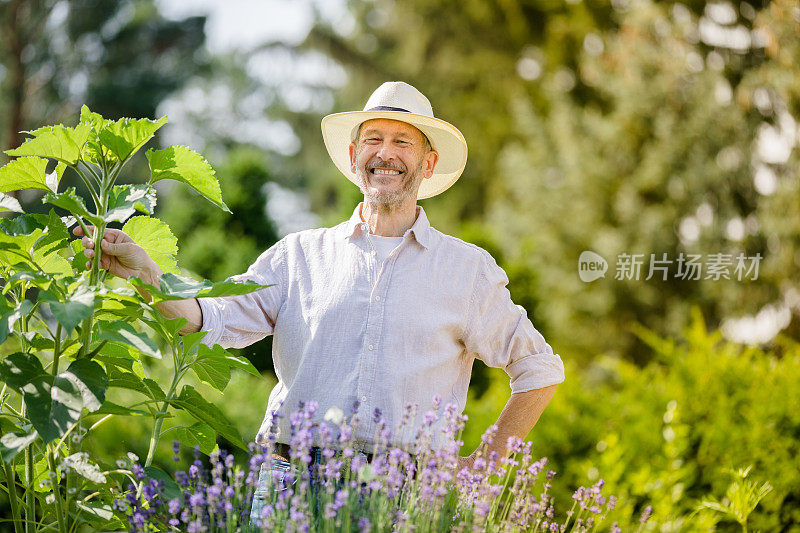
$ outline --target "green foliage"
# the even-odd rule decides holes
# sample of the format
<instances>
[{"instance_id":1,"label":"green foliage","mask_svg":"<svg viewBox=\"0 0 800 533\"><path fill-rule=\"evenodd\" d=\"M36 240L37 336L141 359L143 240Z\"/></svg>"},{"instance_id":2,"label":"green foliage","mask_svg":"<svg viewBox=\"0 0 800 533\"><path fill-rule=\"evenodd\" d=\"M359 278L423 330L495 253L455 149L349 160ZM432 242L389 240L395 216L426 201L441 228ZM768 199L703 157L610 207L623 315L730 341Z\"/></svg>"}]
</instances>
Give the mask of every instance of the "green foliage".
<instances>
[{"instance_id":1,"label":"green foliage","mask_svg":"<svg viewBox=\"0 0 800 533\"><path fill-rule=\"evenodd\" d=\"M220 187L210 164L200 155L185 147L179 146L175 146L160 150L148 150L147 155L152 175L151 183L164 179L172 179L183 182L189 185L217 206L230 213L229 209L222 200Z\"/></svg>"},{"instance_id":2,"label":"green foliage","mask_svg":"<svg viewBox=\"0 0 800 533\"><path fill-rule=\"evenodd\" d=\"M48 189L43 201L68 212L62 219L53 209L47 214L24 214L0 221L0 276L3 281L0 328L4 348L16 344L17 350L0 360L0 379L3 383L0 401L0 455L3 461L4 485L12 506L12 521L30 523L29 531L56 528L63 533L83 523L97 530L119 527L109 505L131 472L117 469L114 480L80 446L84 425L95 427L112 417L150 417L153 427L145 466L152 477L159 477L151 465L165 422L177 408L196 420L189 426L179 424L169 427L210 452L217 435L240 447L244 447L238 430L222 412L187 384L177 391L189 369L223 391L234 367L259 375L249 363L217 346L212 349L200 344L204 331L182 339L179 331L187 324L186 318L166 319L154 305L169 300L248 293L265 287L255 284L197 282L175 276L177 243L166 224L149 216L156 206L156 189L148 185L119 185L115 183L128 160L167 119L109 121L83 107L80 123L75 127L44 127L29 133L34 137L9 154L25 158L0 168L0 182L7 191L21 185ZM125 222L123 229L166 271L157 289L132 278L133 287L149 289L154 298L146 300L128 287L107 288L99 265L102 249L99 245L109 222ZM165 166L154 165L152 182L171 177L187 183L218 206L224 207L213 170L199 155L183 150ZM47 161L45 157L71 167L89 188L94 204L90 209L73 188L57 191L63 166L46 175ZM141 356L162 359L159 336L172 358L172 378L166 389L144 373ZM81 244L69 243L70 229L76 222L94 241L96 253L87 272ZM105 399L112 389L128 389L144 396L145 400L122 405ZM25 489L22 498L16 492L17 483ZM81 489L81 501L70 495ZM39 483L52 478L48 486Z\"/></svg>"},{"instance_id":3,"label":"green foliage","mask_svg":"<svg viewBox=\"0 0 800 533\"><path fill-rule=\"evenodd\" d=\"M588 476L591 482L603 477L610 492L619 496L621 504L610 518L634 529L644 505L653 505L653 519L667 530L688 530L715 521L705 513L693 514L700 500L708 500L708 494L724 494L730 485L729 469L751 464L759 479L768 479L774 488L748 518L754 529L771 531L800 524L795 497L800 487L800 465L796 451L800 419L794 407L800 400L795 384L800 377L800 345L783 340L772 352L724 341L719 332L709 332L698 313L683 339L664 338L642 329L638 332L650 349L653 362L641 368L620 359L600 358L589 366L580 366L567 359L567 376L532 433L535 455L548 456L568 487ZM480 432L493 423L508 397L507 375L497 371L486 394L468 402L466 411L470 418L463 438L469 451L479 443ZM555 494L557 501L568 498L568 494Z\"/></svg>"},{"instance_id":4,"label":"green foliage","mask_svg":"<svg viewBox=\"0 0 800 533\"><path fill-rule=\"evenodd\" d=\"M747 531L747 522L749 516L763 498L767 496L773 489L769 482L765 482L759 486L756 482L747 479L752 466L734 472L735 479L728 488L724 499L720 502L715 499L706 500L700 503L698 510L707 509L718 512L727 518L737 521L742 527L743 531Z\"/></svg>"}]
</instances>

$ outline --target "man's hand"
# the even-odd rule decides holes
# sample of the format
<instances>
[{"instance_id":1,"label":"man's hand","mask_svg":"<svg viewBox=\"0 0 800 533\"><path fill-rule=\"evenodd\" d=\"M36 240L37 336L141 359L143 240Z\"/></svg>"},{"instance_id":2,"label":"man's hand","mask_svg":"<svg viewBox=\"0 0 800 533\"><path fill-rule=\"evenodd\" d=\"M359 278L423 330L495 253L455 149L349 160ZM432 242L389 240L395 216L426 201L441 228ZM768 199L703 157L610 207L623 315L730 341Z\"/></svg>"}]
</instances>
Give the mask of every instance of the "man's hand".
<instances>
[{"instance_id":1,"label":"man's hand","mask_svg":"<svg viewBox=\"0 0 800 533\"><path fill-rule=\"evenodd\" d=\"M107 228L104 232L101 247L100 267L117 276L126 279L132 276L143 278L146 282L150 283L150 276L157 273L158 268L146 252L121 230ZM94 236L95 226L87 226L92 236L85 236L82 228L79 226L73 229L73 233L78 236L83 236L81 243L85 249L85 255L89 258L93 258L95 242L89 237ZM90 269L90 262L86 262L86 267Z\"/></svg>"}]
</instances>

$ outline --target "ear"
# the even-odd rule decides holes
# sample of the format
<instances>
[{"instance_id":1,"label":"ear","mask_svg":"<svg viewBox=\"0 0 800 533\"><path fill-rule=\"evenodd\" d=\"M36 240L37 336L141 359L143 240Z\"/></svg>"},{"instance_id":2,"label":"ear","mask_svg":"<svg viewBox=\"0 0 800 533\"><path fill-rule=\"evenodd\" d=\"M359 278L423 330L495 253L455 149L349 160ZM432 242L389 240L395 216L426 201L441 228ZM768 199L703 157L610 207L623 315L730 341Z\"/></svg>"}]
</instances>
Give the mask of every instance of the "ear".
<instances>
[{"instance_id":1,"label":"ear","mask_svg":"<svg viewBox=\"0 0 800 533\"><path fill-rule=\"evenodd\" d=\"M350 143L349 148L349 154L351 166L351 171L356 174L356 150L355 143Z\"/></svg>"},{"instance_id":2,"label":"ear","mask_svg":"<svg viewBox=\"0 0 800 533\"><path fill-rule=\"evenodd\" d=\"M434 150L430 150L425 154L423 162L423 175L426 180L431 177L433 173L439 157L437 152Z\"/></svg>"}]
</instances>

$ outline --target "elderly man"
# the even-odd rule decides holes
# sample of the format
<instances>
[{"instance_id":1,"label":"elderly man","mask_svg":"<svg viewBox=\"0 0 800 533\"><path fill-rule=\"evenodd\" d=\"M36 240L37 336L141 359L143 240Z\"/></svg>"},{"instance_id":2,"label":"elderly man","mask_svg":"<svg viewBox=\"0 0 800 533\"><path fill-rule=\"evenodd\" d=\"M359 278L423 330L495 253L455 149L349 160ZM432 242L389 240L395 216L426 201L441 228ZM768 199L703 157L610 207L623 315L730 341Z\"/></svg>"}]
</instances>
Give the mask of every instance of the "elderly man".
<instances>
[{"instance_id":1,"label":"elderly man","mask_svg":"<svg viewBox=\"0 0 800 533\"><path fill-rule=\"evenodd\" d=\"M389 82L376 89L362 111L331 114L321 121L327 151L341 172L362 189L364 198L348 220L334 227L291 233L262 254L246 272L234 278L275 285L248 295L166 302L158 308L168 317L184 316L189 322L182 333L208 331L203 343L241 348L273 334L273 363L279 381L269 396L266 415L257 439L263 442L274 409L294 410L299 401L316 400L320 414L335 406L347 411L356 402L366 414L379 407L390 428L401 420L406 403L418 403L420 411L428 410L435 395L464 409L473 361L477 357L490 366L503 368L510 376L511 395L497 422L497 435L489 449L503 455L508 436L524 437L533 427L564 375L562 362L531 323L524 310L510 300L505 273L485 250L434 229L417 200L442 193L458 179L466 163L467 147L463 135L453 125L434 117L427 98L407 83ZM103 239L102 267L123 278L135 275L156 286L162 271L121 231L109 230ZM366 452L376 429L371 416L363 416L353 434ZM289 421L280 417L276 434L278 443L289 443ZM471 465L474 454L460 459L462 467ZM410 444L412 435L404 433L407 442L393 441L396 445ZM91 258L92 241L82 239Z\"/></svg>"}]
</instances>

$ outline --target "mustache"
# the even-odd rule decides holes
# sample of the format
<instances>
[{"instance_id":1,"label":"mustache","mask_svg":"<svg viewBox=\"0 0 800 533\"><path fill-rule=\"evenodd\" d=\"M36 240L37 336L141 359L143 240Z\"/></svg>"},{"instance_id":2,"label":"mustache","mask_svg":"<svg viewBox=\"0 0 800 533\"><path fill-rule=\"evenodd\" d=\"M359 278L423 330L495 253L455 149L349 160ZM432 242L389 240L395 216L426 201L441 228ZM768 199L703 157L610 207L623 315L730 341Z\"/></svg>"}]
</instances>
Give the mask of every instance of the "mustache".
<instances>
[{"instance_id":1,"label":"mustache","mask_svg":"<svg viewBox=\"0 0 800 533\"><path fill-rule=\"evenodd\" d=\"M379 158L374 158L368 162L365 167L367 171L371 171L377 168L382 168L401 171L406 173L407 169L403 164L384 161Z\"/></svg>"}]
</instances>

